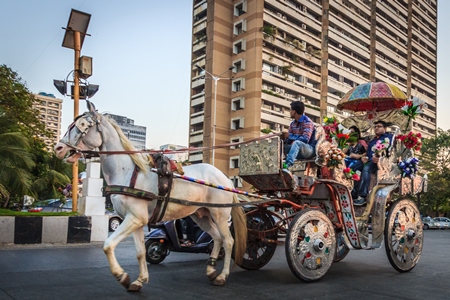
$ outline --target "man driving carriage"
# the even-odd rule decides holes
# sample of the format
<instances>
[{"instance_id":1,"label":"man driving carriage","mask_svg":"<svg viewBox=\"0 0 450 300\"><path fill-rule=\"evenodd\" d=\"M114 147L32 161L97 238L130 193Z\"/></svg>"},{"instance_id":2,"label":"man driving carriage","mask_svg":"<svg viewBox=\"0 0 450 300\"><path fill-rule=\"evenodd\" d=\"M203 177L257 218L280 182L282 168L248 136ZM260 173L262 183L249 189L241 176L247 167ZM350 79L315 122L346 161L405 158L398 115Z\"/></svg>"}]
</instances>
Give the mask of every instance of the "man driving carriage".
<instances>
[{"instance_id":1,"label":"man driving carriage","mask_svg":"<svg viewBox=\"0 0 450 300\"><path fill-rule=\"evenodd\" d=\"M315 156L315 147L317 142L315 138L315 129L313 121L308 116L304 115L305 106L303 102L299 101L293 101L291 104L291 109L290 116L294 119L290 124L288 132L284 132L281 137L284 141L284 153L286 156L286 168L293 166L295 159L308 159Z\"/></svg>"}]
</instances>

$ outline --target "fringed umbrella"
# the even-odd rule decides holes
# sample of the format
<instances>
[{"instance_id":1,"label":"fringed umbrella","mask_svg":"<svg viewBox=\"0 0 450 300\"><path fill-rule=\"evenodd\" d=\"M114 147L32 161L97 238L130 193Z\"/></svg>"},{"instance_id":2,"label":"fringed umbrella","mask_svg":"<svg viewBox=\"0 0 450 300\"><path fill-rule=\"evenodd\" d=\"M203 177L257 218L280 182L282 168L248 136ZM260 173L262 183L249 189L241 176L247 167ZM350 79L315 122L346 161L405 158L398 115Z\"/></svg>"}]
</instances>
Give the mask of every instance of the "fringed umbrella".
<instances>
[{"instance_id":1,"label":"fringed umbrella","mask_svg":"<svg viewBox=\"0 0 450 300\"><path fill-rule=\"evenodd\" d=\"M352 89L344 95L344 96L339 102L337 106L338 110L347 110L355 112L360 111L385 111L403 107L407 98L405 94L400 89L394 85L382 82L369 82L360 85Z\"/></svg>"}]
</instances>

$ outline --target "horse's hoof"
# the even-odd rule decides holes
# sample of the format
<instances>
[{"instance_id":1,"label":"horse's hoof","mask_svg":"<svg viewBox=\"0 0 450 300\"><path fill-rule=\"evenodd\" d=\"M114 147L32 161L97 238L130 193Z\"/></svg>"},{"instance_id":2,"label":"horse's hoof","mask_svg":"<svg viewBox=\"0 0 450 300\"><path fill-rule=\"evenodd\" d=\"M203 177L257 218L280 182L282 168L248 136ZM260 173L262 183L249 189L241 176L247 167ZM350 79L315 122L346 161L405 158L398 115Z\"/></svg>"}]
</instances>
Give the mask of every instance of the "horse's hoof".
<instances>
[{"instance_id":1,"label":"horse's hoof","mask_svg":"<svg viewBox=\"0 0 450 300\"><path fill-rule=\"evenodd\" d=\"M210 282L211 281L212 281L216 279L218 275L217 271L215 271L211 273L207 275L207 276Z\"/></svg>"},{"instance_id":2,"label":"horse's hoof","mask_svg":"<svg viewBox=\"0 0 450 300\"><path fill-rule=\"evenodd\" d=\"M118 278L117 278L120 284L126 288L127 290L130 286L130 279L128 274L126 273L121 274Z\"/></svg>"},{"instance_id":3,"label":"horse's hoof","mask_svg":"<svg viewBox=\"0 0 450 300\"><path fill-rule=\"evenodd\" d=\"M216 278L213 282L212 280L212 284L216 286L224 286L226 282L226 280L224 279L218 279Z\"/></svg>"},{"instance_id":4,"label":"horse's hoof","mask_svg":"<svg viewBox=\"0 0 450 300\"><path fill-rule=\"evenodd\" d=\"M143 285L139 282L140 283L133 282L127 290L129 292L139 292L141 290L142 286Z\"/></svg>"}]
</instances>

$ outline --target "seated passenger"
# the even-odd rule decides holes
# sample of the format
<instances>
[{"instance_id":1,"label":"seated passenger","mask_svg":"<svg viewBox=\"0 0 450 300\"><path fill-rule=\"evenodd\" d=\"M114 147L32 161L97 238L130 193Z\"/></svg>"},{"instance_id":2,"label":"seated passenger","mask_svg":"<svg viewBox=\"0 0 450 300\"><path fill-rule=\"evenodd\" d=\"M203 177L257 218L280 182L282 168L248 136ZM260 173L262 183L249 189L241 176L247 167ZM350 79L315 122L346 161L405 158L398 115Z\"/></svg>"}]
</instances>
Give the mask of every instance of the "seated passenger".
<instances>
[{"instance_id":1,"label":"seated passenger","mask_svg":"<svg viewBox=\"0 0 450 300\"><path fill-rule=\"evenodd\" d=\"M347 168L351 168L354 172L359 171L362 173L364 164L360 159L365 156L368 147L366 142L361 136L359 128L355 126L352 126L349 128L350 132L354 132L357 133L357 141L349 145L349 148L346 148L344 152L347 155L344 160ZM359 181L354 181L354 187L352 191L352 195L353 199L358 199Z\"/></svg>"},{"instance_id":2,"label":"seated passenger","mask_svg":"<svg viewBox=\"0 0 450 300\"><path fill-rule=\"evenodd\" d=\"M281 137L284 141L284 152L286 156L286 160L285 164L287 168L291 167L296 159L307 159L315 157L315 149L316 143L314 122L304 114L305 107L303 102L299 101L293 101L291 104L291 109L290 116L295 119L291 123L287 133L282 133Z\"/></svg>"},{"instance_id":3,"label":"seated passenger","mask_svg":"<svg viewBox=\"0 0 450 300\"><path fill-rule=\"evenodd\" d=\"M358 195L359 197L354 201L354 205L360 206L366 204L366 198L369 191L371 173L372 174L376 173L378 169L377 163L379 162L380 154L374 148L378 141L382 141L388 138L389 142L389 146L392 142L392 134L386 133L387 123L383 121L376 121L374 127L375 133L375 137L369 142L367 152L367 156L362 157L361 161L365 164L361 175L361 179L359 183Z\"/></svg>"}]
</instances>

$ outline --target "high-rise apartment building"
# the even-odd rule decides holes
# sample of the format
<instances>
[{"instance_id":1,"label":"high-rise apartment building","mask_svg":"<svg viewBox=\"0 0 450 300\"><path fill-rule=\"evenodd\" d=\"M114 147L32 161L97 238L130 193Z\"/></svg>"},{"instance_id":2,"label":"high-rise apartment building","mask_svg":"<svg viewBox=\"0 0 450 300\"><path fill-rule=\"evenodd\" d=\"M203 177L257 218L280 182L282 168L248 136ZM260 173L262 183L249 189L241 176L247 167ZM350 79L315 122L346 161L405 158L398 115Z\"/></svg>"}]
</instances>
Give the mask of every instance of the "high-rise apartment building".
<instances>
[{"instance_id":1,"label":"high-rise apartment building","mask_svg":"<svg viewBox=\"0 0 450 300\"><path fill-rule=\"evenodd\" d=\"M366 82L382 81L396 85L409 96L416 96L426 101L428 109L414 120L414 130L422 132L425 137L436 134L436 93L437 31L437 0L351 0L220 0L193 0L192 78L191 89L189 147L218 145L251 139L260 136L262 129L281 130L289 126L290 102L301 99L306 105L306 113L315 123L321 123L321 117L334 115L344 117L349 114L337 110L336 106L341 97L353 87ZM190 162L211 162L231 178L238 182L239 149L228 147L207 151L190 153ZM233 71L227 72L230 66L234 66Z\"/></svg>"},{"instance_id":2,"label":"high-rise apartment building","mask_svg":"<svg viewBox=\"0 0 450 300\"><path fill-rule=\"evenodd\" d=\"M45 141L48 146L49 151L53 149L53 145L57 143L60 139L61 130L62 110L62 104L63 100L57 98L52 94L48 94L42 92L34 95L38 102L35 106L39 111L39 116L41 120L45 125L47 129L53 132L53 139L46 139Z\"/></svg>"},{"instance_id":3,"label":"high-rise apartment building","mask_svg":"<svg viewBox=\"0 0 450 300\"><path fill-rule=\"evenodd\" d=\"M117 115L111 114L104 114L114 120L117 124L122 130L124 134L132 143L135 148L139 150L143 150L146 149L146 126L135 125L133 119L130 119L124 116Z\"/></svg>"}]
</instances>

